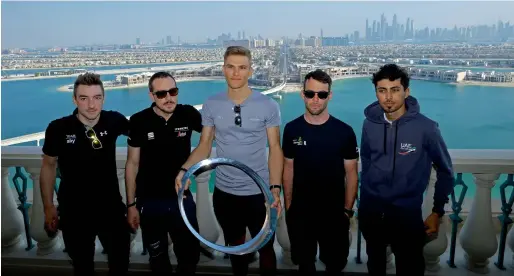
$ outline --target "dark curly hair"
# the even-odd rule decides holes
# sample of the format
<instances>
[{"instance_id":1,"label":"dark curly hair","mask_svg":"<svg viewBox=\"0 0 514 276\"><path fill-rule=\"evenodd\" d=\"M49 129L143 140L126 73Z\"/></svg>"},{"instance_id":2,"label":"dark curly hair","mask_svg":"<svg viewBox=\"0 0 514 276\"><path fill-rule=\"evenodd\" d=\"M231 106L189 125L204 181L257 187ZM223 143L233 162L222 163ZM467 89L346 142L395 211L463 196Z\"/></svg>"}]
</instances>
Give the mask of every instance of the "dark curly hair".
<instances>
[{"instance_id":1,"label":"dark curly hair","mask_svg":"<svg viewBox=\"0 0 514 276\"><path fill-rule=\"evenodd\" d=\"M373 74L372 81L376 88L377 84L380 80L387 79L391 81L393 81L399 79L404 89L405 89L409 88L409 84L410 80L409 76L405 69L402 68L395 64L387 64L381 67L380 67L379 71Z\"/></svg>"}]
</instances>

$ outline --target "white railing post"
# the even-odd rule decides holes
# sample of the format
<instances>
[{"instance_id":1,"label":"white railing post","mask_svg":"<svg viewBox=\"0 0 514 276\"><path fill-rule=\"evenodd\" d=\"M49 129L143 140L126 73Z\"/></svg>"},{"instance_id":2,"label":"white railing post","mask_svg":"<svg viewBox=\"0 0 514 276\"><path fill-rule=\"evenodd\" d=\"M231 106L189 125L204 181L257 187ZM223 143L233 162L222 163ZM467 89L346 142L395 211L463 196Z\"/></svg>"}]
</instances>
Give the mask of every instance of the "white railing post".
<instances>
[{"instance_id":1,"label":"white railing post","mask_svg":"<svg viewBox=\"0 0 514 276\"><path fill-rule=\"evenodd\" d=\"M52 253L56 250L59 245L59 239L57 235L52 238L50 238L44 228L45 218L44 213L44 209L40 187L40 168L34 167L30 167L25 170L29 173L33 183L33 199L32 212L30 224L30 232L32 237L37 243L37 255L47 255Z\"/></svg>"},{"instance_id":2,"label":"white railing post","mask_svg":"<svg viewBox=\"0 0 514 276\"><path fill-rule=\"evenodd\" d=\"M1 229L2 255L13 251L20 247L23 241L22 237L24 230L24 222L22 213L18 209L12 190L9 184L9 173L7 167L1 167L2 174L1 183L2 188L1 191L1 201L2 205L1 210Z\"/></svg>"},{"instance_id":3,"label":"white railing post","mask_svg":"<svg viewBox=\"0 0 514 276\"><path fill-rule=\"evenodd\" d=\"M393 255L392 250L390 245L388 245L386 251L386 260L387 264L386 267L388 270L393 268L395 267L395 263L393 261Z\"/></svg>"},{"instance_id":4,"label":"white railing post","mask_svg":"<svg viewBox=\"0 0 514 276\"><path fill-rule=\"evenodd\" d=\"M448 245L447 230L447 216L443 216L441 219L439 224L438 235L436 239L425 245L424 250L426 269L428 271L436 272L441 268L440 263L440 257L446 250ZM427 190L426 195L423 202L423 218L426 219L432 212L433 203L433 199L435 191L435 183L437 179L436 172L432 170L429 183Z\"/></svg>"},{"instance_id":5,"label":"white railing post","mask_svg":"<svg viewBox=\"0 0 514 276\"><path fill-rule=\"evenodd\" d=\"M491 190L500 174L484 174L474 173L476 192L469 214L460 232L460 244L465 252L465 258L468 270L478 273L489 273L488 265L489 259L497 252L498 242L496 236L496 231L493 222L491 202Z\"/></svg>"},{"instance_id":6,"label":"white railing post","mask_svg":"<svg viewBox=\"0 0 514 276\"><path fill-rule=\"evenodd\" d=\"M211 242L216 243L219 237L220 233L218 223L214 215L212 199L209 189L209 182L211 175L212 170L202 173L195 178L197 183L196 188L196 211L199 228L199 232L202 237ZM211 260L202 256L200 262L209 261ZM202 248L203 247L210 252L214 252L212 249L207 247L202 244Z\"/></svg>"},{"instance_id":7,"label":"white railing post","mask_svg":"<svg viewBox=\"0 0 514 276\"><path fill-rule=\"evenodd\" d=\"M513 225L510 230L507 236L506 242L507 246L511 249L512 253L512 259L511 268L514 269L514 225Z\"/></svg>"}]
</instances>

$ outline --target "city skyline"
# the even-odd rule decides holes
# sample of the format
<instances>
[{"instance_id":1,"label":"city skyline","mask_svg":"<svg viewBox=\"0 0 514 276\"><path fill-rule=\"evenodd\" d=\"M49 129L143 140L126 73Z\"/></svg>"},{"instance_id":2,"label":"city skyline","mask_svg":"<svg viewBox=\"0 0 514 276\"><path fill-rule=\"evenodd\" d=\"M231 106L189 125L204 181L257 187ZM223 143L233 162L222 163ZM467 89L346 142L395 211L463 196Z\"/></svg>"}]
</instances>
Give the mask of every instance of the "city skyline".
<instances>
[{"instance_id":1,"label":"city skyline","mask_svg":"<svg viewBox=\"0 0 514 276\"><path fill-rule=\"evenodd\" d=\"M220 35L229 33L236 38L238 32L245 32L247 37L251 36L278 39L282 37L297 38L300 33L307 37L312 36L319 36L321 28L326 36L344 36L358 32L362 38L366 37L366 18L371 24L374 20L381 21L380 17L383 13L389 24L394 21L392 16L397 15L398 24L405 24L407 18L414 19L414 30L444 28L449 29L480 25L494 26L500 20L505 23L510 21L510 26L514 25L514 15L505 11L514 10L514 2L446 2L399 2L392 7L391 2L380 3L325 2L321 3L303 2L296 3L286 2L239 3L234 2L200 3L167 2L149 3L130 2L118 3L90 2L74 3L70 2L48 3L33 2L29 3L4 2L2 6L2 48L69 47L79 45L108 44L136 44L136 37L143 42L177 41L179 37L181 41L194 43L205 42L208 38L215 39ZM200 20L182 20L191 17L191 9ZM248 9L253 11L249 16L241 17ZM480 12L480 16L470 16L469 12ZM160 9L165 7L172 12L168 14ZM263 14L267 14L266 21L260 20ZM313 13L312 6L321 12ZM45 16L46 24L42 24L41 19ZM451 12L452 5L459 8ZM442 4L444 9L433 7ZM309 19L303 21L302 13ZM176 14L175 10L186 10ZM130 20L140 16L141 20ZM77 9L85 12L76 14ZM168 31L165 26L170 26Z\"/></svg>"}]
</instances>

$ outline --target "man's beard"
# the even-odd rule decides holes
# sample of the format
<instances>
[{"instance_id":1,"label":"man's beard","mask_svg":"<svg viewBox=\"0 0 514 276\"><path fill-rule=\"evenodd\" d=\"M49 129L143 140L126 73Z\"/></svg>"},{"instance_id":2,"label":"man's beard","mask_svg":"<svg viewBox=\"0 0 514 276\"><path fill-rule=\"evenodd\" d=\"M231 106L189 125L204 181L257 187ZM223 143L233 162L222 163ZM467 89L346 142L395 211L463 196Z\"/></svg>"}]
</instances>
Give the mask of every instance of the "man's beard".
<instances>
[{"instance_id":1,"label":"man's beard","mask_svg":"<svg viewBox=\"0 0 514 276\"><path fill-rule=\"evenodd\" d=\"M328 105L322 105L320 109L317 111L315 111L311 110L307 104L307 109L310 114L316 116L321 114L322 112L326 110L327 106Z\"/></svg>"}]
</instances>

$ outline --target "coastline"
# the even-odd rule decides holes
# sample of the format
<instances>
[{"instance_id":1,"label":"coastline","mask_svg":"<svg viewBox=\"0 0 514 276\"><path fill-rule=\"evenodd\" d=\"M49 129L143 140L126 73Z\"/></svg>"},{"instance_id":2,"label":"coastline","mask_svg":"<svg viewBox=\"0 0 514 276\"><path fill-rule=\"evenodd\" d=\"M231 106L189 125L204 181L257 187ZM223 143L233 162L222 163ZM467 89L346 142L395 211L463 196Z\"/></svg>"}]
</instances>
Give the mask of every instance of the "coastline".
<instances>
[{"instance_id":1,"label":"coastline","mask_svg":"<svg viewBox=\"0 0 514 276\"><path fill-rule=\"evenodd\" d=\"M301 91L303 87L303 83L287 83L286 86L279 92L290 93L297 93ZM361 78L369 77L369 75L349 75L345 76L337 76L332 78L333 83L337 81L340 81L348 79Z\"/></svg>"},{"instance_id":2,"label":"coastline","mask_svg":"<svg viewBox=\"0 0 514 276\"><path fill-rule=\"evenodd\" d=\"M442 83L457 86L473 86L494 87L500 87L507 88L511 87L514 88L514 82L491 82L469 81L463 81L459 82L439 82L437 83ZM287 83L285 87L280 91L285 93L298 92L304 87L301 83ZM340 81L347 79L360 78L371 77L371 75L350 75L348 76L339 76L332 78L333 82ZM419 79L421 81L436 82L438 81L435 81Z\"/></svg>"},{"instance_id":3,"label":"coastline","mask_svg":"<svg viewBox=\"0 0 514 276\"><path fill-rule=\"evenodd\" d=\"M510 87L514 88L514 81L512 82L487 82L467 81L462 81L460 82L452 82L447 84L449 84L457 86L475 86L494 87Z\"/></svg>"},{"instance_id":4,"label":"coastline","mask_svg":"<svg viewBox=\"0 0 514 276\"><path fill-rule=\"evenodd\" d=\"M449 68L449 70L460 70L479 69L488 71L497 70L502 70L509 71L514 70L514 68L510 67L496 67L474 66L462 66L448 65L426 64L406 64L400 63L402 64L398 64L398 66L405 67L428 67L445 68ZM385 65L385 63L377 63L363 62L359 62L356 64L371 65L377 66L379 67Z\"/></svg>"},{"instance_id":5,"label":"coastline","mask_svg":"<svg viewBox=\"0 0 514 276\"><path fill-rule=\"evenodd\" d=\"M147 67L131 68L119 69L97 70L90 71L100 75L115 74L126 74L131 73L152 72L179 69L195 69L204 67L209 66L215 66L222 63L218 62L204 62L206 63L185 64L164 66L158 67ZM66 75L48 76L30 77L8 78L1 78L1 82L8 81L34 80L44 79L59 78L65 78L78 77L79 73L75 74Z\"/></svg>"},{"instance_id":6,"label":"coastline","mask_svg":"<svg viewBox=\"0 0 514 276\"><path fill-rule=\"evenodd\" d=\"M177 78L176 81L178 83L182 82L199 81L208 81L225 80L225 78L223 77L194 77L190 78ZM149 83L145 82L141 82L143 83L139 83L131 85L127 85L111 87L108 86L103 88L106 91L110 90L123 89L127 89L136 88L147 87ZM73 88L69 89L68 87L73 87L73 84L67 84L69 85L60 86L57 90L57 91L62 92L73 92Z\"/></svg>"}]
</instances>

